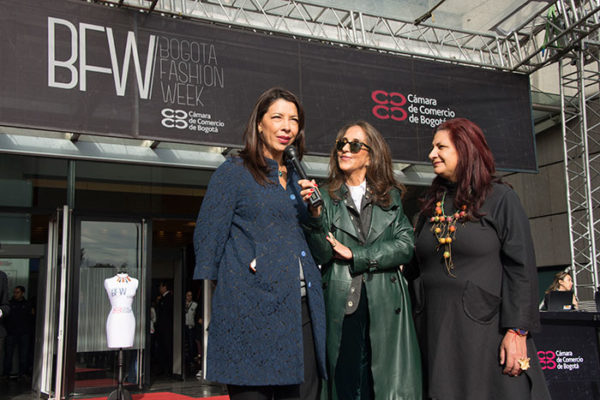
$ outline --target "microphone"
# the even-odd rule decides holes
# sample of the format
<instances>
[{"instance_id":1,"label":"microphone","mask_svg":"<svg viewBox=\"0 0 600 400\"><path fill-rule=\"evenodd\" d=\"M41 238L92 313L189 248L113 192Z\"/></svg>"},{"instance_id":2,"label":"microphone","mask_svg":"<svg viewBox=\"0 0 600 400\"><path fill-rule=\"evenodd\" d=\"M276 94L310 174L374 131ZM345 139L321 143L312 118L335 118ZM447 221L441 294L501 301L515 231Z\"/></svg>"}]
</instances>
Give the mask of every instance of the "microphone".
<instances>
[{"instance_id":1,"label":"microphone","mask_svg":"<svg viewBox=\"0 0 600 400\"><path fill-rule=\"evenodd\" d=\"M297 151L296 146L290 145L284 149L284 153L286 157L292 164L297 173L301 179L309 179L303 167L300 162ZM314 191L309 199L310 205L315 208L322 205L323 201L318 188L314 188Z\"/></svg>"}]
</instances>

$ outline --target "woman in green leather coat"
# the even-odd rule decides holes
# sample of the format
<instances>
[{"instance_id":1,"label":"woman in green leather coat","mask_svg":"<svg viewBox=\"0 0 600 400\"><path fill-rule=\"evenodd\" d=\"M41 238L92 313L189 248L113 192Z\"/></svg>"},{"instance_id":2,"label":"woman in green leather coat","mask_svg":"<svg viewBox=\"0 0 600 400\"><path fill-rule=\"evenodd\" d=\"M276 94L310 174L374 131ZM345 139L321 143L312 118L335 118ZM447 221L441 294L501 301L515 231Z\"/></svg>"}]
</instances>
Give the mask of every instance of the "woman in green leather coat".
<instances>
[{"instance_id":1,"label":"woman in green leather coat","mask_svg":"<svg viewBox=\"0 0 600 400\"><path fill-rule=\"evenodd\" d=\"M322 267L327 323L327 361L329 378L322 397L334 399L422 399L422 394L420 353L411 314L411 307L406 281L401 271L401 265L410 261L413 253L413 229L402 210L401 193L403 186L394 180L390 151L381 134L367 122L359 121L344 126L337 135L336 145L331 152L328 186L322 191L323 207L311 208L312 219L305 225L305 233L314 258ZM302 194L306 201L316 188L315 181L301 180Z\"/></svg>"}]
</instances>

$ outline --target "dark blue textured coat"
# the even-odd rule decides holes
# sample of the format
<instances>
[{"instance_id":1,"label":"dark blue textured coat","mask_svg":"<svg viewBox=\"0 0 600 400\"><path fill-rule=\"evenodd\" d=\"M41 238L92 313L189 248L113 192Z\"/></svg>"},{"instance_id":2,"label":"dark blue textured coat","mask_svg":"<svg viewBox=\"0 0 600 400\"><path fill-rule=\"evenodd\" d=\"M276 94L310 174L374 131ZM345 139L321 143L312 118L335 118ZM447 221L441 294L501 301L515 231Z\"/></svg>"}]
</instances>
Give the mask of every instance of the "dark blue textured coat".
<instances>
[{"instance_id":1,"label":"dark blue textured coat","mask_svg":"<svg viewBox=\"0 0 600 400\"><path fill-rule=\"evenodd\" d=\"M213 298L211 319L208 332L207 377L210 381L239 385L285 385L302 383L304 376L301 319L301 304L299 270L299 259L302 263L312 321L316 355L321 376L325 378L325 313L320 272L309 250L300 223L307 215L306 207L301 198L297 173L289 166L287 191L278 184L277 162L267 159L272 171L268 178L275 183L264 186L258 184L239 158L225 160L212 176L199 214L194 234L196 261L194 279L218 280ZM256 259L255 272L249 266Z\"/></svg>"}]
</instances>

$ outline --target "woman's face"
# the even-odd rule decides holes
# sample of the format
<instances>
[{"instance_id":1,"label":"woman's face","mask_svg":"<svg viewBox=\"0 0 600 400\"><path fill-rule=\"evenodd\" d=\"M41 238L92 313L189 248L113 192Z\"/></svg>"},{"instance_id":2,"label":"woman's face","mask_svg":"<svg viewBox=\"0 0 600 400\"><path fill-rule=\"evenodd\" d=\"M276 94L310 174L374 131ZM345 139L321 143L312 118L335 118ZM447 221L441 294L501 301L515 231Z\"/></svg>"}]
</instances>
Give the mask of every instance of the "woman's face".
<instances>
[{"instance_id":1,"label":"woman's face","mask_svg":"<svg viewBox=\"0 0 600 400\"><path fill-rule=\"evenodd\" d=\"M450 138L450 132L447 130L440 130L435 135L432 143L433 147L428 157L431 161L436 174L452 182L456 182L456 170L458 162L458 153Z\"/></svg>"},{"instance_id":2,"label":"woman's face","mask_svg":"<svg viewBox=\"0 0 600 400\"><path fill-rule=\"evenodd\" d=\"M559 279L559 291L571 291L573 286L573 282L571 276L567 275L561 279Z\"/></svg>"},{"instance_id":3,"label":"woman's face","mask_svg":"<svg viewBox=\"0 0 600 400\"><path fill-rule=\"evenodd\" d=\"M191 302L192 300L192 292L188 291L187 293L186 291L186 300L187 302Z\"/></svg>"},{"instance_id":4,"label":"woman's face","mask_svg":"<svg viewBox=\"0 0 600 400\"><path fill-rule=\"evenodd\" d=\"M263 152L266 157L273 159L278 158L286 147L294 142L299 130L299 118L296 104L282 99L278 99L270 105L267 111L258 124L258 129L263 139L264 143Z\"/></svg>"},{"instance_id":5,"label":"woman's face","mask_svg":"<svg viewBox=\"0 0 600 400\"><path fill-rule=\"evenodd\" d=\"M366 175L366 171L370 161L369 150L362 145L360 151L353 153L350 150L350 145L346 144L342 149L337 151L337 158L339 167L346 176L348 176L356 172L360 172ZM340 140L346 140L350 142L356 141L369 145L365 132L360 126L353 126L348 129Z\"/></svg>"}]
</instances>

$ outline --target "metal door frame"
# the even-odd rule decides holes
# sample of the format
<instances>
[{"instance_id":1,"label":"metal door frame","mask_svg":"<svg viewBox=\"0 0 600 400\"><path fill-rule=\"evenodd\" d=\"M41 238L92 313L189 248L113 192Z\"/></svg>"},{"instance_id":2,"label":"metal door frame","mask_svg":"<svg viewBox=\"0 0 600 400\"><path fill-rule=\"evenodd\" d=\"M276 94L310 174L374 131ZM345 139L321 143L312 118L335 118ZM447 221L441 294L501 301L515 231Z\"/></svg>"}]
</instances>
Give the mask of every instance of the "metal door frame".
<instances>
[{"instance_id":1,"label":"metal door frame","mask_svg":"<svg viewBox=\"0 0 600 400\"><path fill-rule=\"evenodd\" d=\"M140 283L136 295L141 299L140 322L140 330L135 334L144 339L140 343L141 348L135 348L138 352L137 358L138 366L137 380L139 389L149 382L149 364L143 352L149 355L150 348L149 317L151 273L151 221L142 217L119 218L108 215L99 215L77 214L71 216L70 227L71 231L69 256L70 260L78 260L80 253L80 243L81 221L140 223L141 227L140 238L139 259L141 274L136 277ZM68 318L65 319L66 331L62 338L62 345L64 349L64 356L62 361L63 371L61 378L61 388L64 398L74 393L75 377L74 364L76 360L77 346L78 301L79 291L79 266L69 261L68 278L69 276L68 289L69 297L64 299L68 302L64 309L68 314ZM57 379L55 393L58 393L59 383Z\"/></svg>"}]
</instances>

